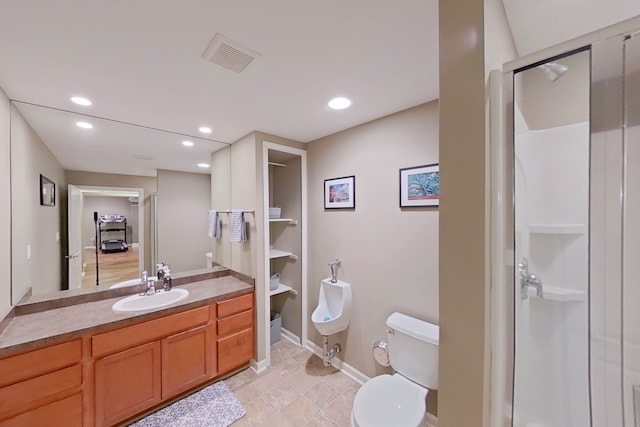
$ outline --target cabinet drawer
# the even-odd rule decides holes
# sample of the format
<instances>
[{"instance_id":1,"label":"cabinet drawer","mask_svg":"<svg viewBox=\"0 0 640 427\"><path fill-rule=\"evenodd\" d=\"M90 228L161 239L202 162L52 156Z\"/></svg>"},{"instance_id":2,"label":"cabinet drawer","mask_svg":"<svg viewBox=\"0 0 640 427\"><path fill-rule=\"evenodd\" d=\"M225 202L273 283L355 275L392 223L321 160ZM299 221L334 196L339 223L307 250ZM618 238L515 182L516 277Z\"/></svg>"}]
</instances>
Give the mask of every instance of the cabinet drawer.
<instances>
[{"instance_id":1,"label":"cabinet drawer","mask_svg":"<svg viewBox=\"0 0 640 427\"><path fill-rule=\"evenodd\" d=\"M168 335L202 325L206 324L209 319L209 307L205 306L183 312L130 326L96 335L92 337L92 353L93 357L98 357L121 350L127 349L143 343L159 339Z\"/></svg>"},{"instance_id":2,"label":"cabinet drawer","mask_svg":"<svg viewBox=\"0 0 640 427\"><path fill-rule=\"evenodd\" d=\"M218 373L221 374L227 373L233 369L249 362L254 355L254 345L253 328L218 340Z\"/></svg>"},{"instance_id":3,"label":"cabinet drawer","mask_svg":"<svg viewBox=\"0 0 640 427\"><path fill-rule=\"evenodd\" d=\"M0 387L28 379L78 363L81 359L82 355L82 349L81 340L76 340L13 356L0 360Z\"/></svg>"},{"instance_id":4,"label":"cabinet drawer","mask_svg":"<svg viewBox=\"0 0 640 427\"><path fill-rule=\"evenodd\" d=\"M242 312L251 309L253 306L253 293L248 294L226 300L217 303L217 310L218 318L222 318Z\"/></svg>"},{"instance_id":5,"label":"cabinet drawer","mask_svg":"<svg viewBox=\"0 0 640 427\"><path fill-rule=\"evenodd\" d=\"M10 419L0 422L0 426L5 427L42 426L55 427L82 426L82 393L77 393L62 399L40 407Z\"/></svg>"},{"instance_id":6,"label":"cabinet drawer","mask_svg":"<svg viewBox=\"0 0 640 427\"><path fill-rule=\"evenodd\" d=\"M46 374L2 388L0 388L0 419L12 414L47 403L48 398L72 388L81 385L82 379L82 372L81 365L77 364L63 369Z\"/></svg>"},{"instance_id":7,"label":"cabinet drawer","mask_svg":"<svg viewBox=\"0 0 640 427\"><path fill-rule=\"evenodd\" d=\"M217 320L217 325L218 337L222 338L244 330L249 329L253 326L253 310L250 310L221 319Z\"/></svg>"}]
</instances>

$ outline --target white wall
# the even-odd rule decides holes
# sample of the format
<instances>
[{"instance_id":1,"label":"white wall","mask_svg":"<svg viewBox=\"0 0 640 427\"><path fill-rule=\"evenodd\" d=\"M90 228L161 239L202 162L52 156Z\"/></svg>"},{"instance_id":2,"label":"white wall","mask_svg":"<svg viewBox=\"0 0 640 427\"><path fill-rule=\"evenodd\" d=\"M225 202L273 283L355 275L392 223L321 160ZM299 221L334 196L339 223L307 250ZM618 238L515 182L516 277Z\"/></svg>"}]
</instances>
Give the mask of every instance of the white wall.
<instances>
[{"instance_id":1,"label":"white wall","mask_svg":"<svg viewBox=\"0 0 640 427\"><path fill-rule=\"evenodd\" d=\"M0 87L0 198L3 202L0 205L0 243L0 272L0 320L7 314L11 307L11 255L10 237L11 233L10 160L10 103L4 91Z\"/></svg>"},{"instance_id":2,"label":"white wall","mask_svg":"<svg viewBox=\"0 0 640 427\"><path fill-rule=\"evenodd\" d=\"M11 107L11 135L12 253L12 301L15 305L31 287L34 294L39 294L55 292L61 289L61 275L63 264L61 239L64 214L66 210L66 186L64 170L56 158L15 108ZM40 206L40 173L54 182L56 186L55 207ZM31 253L28 258L28 246Z\"/></svg>"},{"instance_id":3,"label":"white wall","mask_svg":"<svg viewBox=\"0 0 640 427\"><path fill-rule=\"evenodd\" d=\"M212 152L211 161L211 209L216 211L229 210L231 205L231 192L230 171L231 161L230 157L231 153L231 146ZM230 254L231 250L229 237L230 229L230 223L228 215L220 215L222 226L222 234L220 238L214 239L211 248L213 252L213 262L223 266L231 266Z\"/></svg>"},{"instance_id":4,"label":"white wall","mask_svg":"<svg viewBox=\"0 0 640 427\"><path fill-rule=\"evenodd\" d=\"M438 304L438 208L399 209L399 168L438 163L438 102L430 102L309 143L307 148L308 158L308 218L309 224L308 311L310 315L317 305L320 281L330 275L328 263L338 257L343 263L337 277L351 284L353 297L353 315L349 328L344 332L330 338L341 343L343 352L336 356L368 376L376 375L381 370L372 357L372 345L377 339L386 338L385 320L394 310L437 324L439 319ZM355 175L356 210L324 210L324 179ZM321 346L321 337L308 318L309 337L316 345Z\"/></svg>"},{"instance_id":5,"label":"white wall","mask_svg":"<svg viewBox=\"0 0 640 427\"><path fill-rule=\"evenodd\" d=\"M212 242L208 235L208 211L211 205L211 177L207 174L188 173L164 170L157 171L158 198L158 261L167 262L173 272L181 272L205 267L206 253L211 251Z\"/></svg>"}]
</instances>

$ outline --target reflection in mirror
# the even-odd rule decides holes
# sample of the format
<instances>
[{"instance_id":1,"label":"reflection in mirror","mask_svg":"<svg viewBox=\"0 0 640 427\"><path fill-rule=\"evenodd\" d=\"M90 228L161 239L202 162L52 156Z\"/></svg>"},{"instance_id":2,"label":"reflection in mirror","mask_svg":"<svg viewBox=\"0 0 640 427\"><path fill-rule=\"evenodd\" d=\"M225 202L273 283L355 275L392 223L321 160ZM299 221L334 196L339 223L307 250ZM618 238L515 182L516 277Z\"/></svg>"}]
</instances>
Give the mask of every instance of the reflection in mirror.
<instances>
[{"instance_id":1,"label":"reflection in mirror","mask_svg":"<svg viewBox=\"0 0 640 427\"><path fill-rule=\"evenodd\" d=\"M229 210L229 146L221 142L20 102L11 101L12 282L11 298L14 305L27 296L55 295L61 290L76 293L107 289L115 283L139 277L142 268L153 274L157 262L166 261L175 276L185 271L211 267L212 261L221 266L230 265L227 245L216 245L208 235L208 210ZM46 176L56 187L53 206L40 205L40 175ZM109 213L125 218L119 223L107 224ZM91 123L92 127L78 127L77 122ZM211 168L199 168L198 163L209 163Z\"/></svg>"},{"instance_id":2,"label":"reflection in mirror","mask_svg":"<svg viewBox=\"0 0 640 427\"><path fill-rule=\"evenodd\" d=\"M589 199L590 101L590 51L582 51L515 73L514 84L515 262L514 293L515 318L514 399L513 404L514 418L524 425L589 425L588 310Z\"/></svg>"}]
</instances>

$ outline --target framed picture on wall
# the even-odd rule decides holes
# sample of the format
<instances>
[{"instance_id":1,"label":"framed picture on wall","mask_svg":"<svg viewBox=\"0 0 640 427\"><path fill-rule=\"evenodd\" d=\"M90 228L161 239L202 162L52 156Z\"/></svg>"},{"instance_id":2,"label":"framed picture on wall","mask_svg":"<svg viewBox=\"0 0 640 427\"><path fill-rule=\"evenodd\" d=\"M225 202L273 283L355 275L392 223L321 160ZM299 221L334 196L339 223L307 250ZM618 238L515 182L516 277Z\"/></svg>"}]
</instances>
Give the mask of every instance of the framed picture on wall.
<instances>
[{"instance_id":1,"label":"framed picture on wall","mask_svg":"<svg viewBox=\"0 0 640 427\"><path fill-rule=\"evenodd\" d=\"M44 176L40 173L40 205L45 206L55 206L55 183Z\"/></svg>"},{"instance_id":2,"label":"framed picture on wall","mask_svg":"<svg viewBox=\"0 0 640 427\"><path fill-rule=\"evenodd\" d=\"M413 207L435 207L439 206L439 164L425 165L400 169L399 173L400 185L400 208Z\"/></svg>"},{"instance_id":3,"label":"framed picture on wall","mask_svg":"<svg viewBox=\"0 0 640 427\"><path fill-rule=\"evenodd\" d=\"M327 179L324 182L324 209L355 209L355 176L348 176L339 178Z\"/></svg>"}]
</instances>

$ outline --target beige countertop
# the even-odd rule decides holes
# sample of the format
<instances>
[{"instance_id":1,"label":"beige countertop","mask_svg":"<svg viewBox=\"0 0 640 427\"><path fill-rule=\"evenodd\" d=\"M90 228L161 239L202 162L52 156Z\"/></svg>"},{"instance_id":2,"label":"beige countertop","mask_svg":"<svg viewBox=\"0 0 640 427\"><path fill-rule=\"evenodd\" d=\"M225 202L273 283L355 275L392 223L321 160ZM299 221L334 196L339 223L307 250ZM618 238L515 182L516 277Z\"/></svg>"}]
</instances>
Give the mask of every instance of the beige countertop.
<instances>
[{"instance_id":1,"label":"beige countertop","mask_svg":"<svg viewBox=\"0 0 640 427\"><path fill-rule=\"evenodd\" d=\"M123 296L56 308L13 317L0 335L0 357L87 334L103 331L174 313L215 301L254 291L252 286L232 276L224 276L216 278L187 283L179 286L190 291L186 298L171 306L137 312L114 312L111 306ZM131 294L137 292L133 288Z\"/></svg>"}]
</instances>

